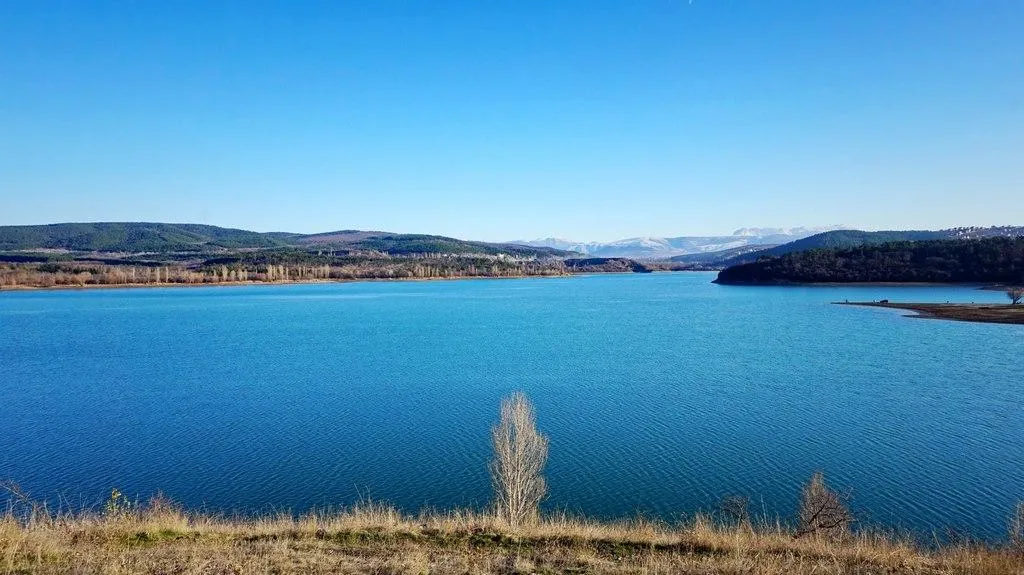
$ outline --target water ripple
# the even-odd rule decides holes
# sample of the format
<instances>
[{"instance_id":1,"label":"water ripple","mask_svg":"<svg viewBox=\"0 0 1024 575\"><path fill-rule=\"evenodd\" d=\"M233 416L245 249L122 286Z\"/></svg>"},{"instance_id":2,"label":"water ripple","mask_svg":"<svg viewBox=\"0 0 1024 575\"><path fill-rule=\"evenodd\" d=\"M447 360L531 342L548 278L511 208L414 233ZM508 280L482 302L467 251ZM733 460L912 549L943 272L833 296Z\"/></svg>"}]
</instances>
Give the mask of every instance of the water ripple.
<instances>
[{"instance_id":1,"label":"water ripple","mask_svg":"<svg viewBox=\"0 0 1024 575\"><path fill-rule=\"evenodd\" d=\"M671 518L716 506L725 494L748 495L759 514L791 516L801 485L814 470L822 470L836 487L850 490L862 518L929 532L949 527L997 537L1015 500L1024 496L1021 395L1024 375L1023 327L913 320L882 310L830 306L830 300L888 298L927 301L998 301L1002 294L955 288L750 288L713 286L705 273L477 282L329 284L229 289L145 290L0 294L0 354L6 374L0 389L0 478L16 479L33 493L95 506L114 488L144 497L159 489L191 506L225 511L294 510L347 504L366 497L390 501L412 512L425 507L484 506L489 501L488 436L501 396L522 389L535 401L540 425L551 438L549 507L609 518L638 513Z\"/></svg>"}]
</instances>

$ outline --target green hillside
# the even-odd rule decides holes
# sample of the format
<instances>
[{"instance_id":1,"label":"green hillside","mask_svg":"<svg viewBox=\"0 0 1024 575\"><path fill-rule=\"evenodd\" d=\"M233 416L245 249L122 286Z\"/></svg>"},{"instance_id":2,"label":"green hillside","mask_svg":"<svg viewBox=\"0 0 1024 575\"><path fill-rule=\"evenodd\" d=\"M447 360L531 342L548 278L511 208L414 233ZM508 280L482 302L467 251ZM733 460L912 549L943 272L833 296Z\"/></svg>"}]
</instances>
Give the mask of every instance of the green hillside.
<instances>
[{"instance_id":1,"label":"green hillside","mask_svg":"<svg viewBox=\"0 0 1024 575\"><path fill-rule=\"evenodd\" d=\"M548 248L466 241L440 236L349 230L317 234L300 234L283 232L263 233L205 225L123 222L119 223L75 223L29 226L0 226L0 251L17 252L48 250L66 250L74 252L137 253L218 253L226 251L277 248L293 248L317 251L376 251L396 255L429 254L490 255L506 254L517 257L546 257L570 255L570 252Z\"/></svg>"},{"instance_id":2,"label":"green hillside","mask_svg":"<svg viewBox=\"0 0 1024 575\"><path fill-rule=\"evenodd\" d=\"M412 234L388 234L353 240L342 244L350 249L374 250L396 255L451 253L456 254L472 254L495 255L502 253L519 256L553 255L565 252L548 248L534 248L525 246L505 245L466 241L440 236Z\"/></svg>"},{"instance_id":3,"label":"green hillside","mask_svg":"<svg viewBox=\"0 0 1024 575\"><path fill-rule=\"evenodd\" d=\"M765 258L755 262L729 267L721 272L715 282L726 284L758 284L848 282L963 282L1024 284L1024 237L1013 238L996 237L970 240L905 241L838 249L815 249L790 253L776 258Z\"/></svg>"},{"instance_id":4,"label":"green hillside","mask_svg":"<svg viewBox=\"0 0 1024 575\"><path fill-rule=\"evenodd\" d=\"M819 249L836 249L851 248L864 245L877 245L895 242L920 241L952 239L978 239L994 237L1011 237L1024 236L1024 227L1003 226L1001 227L969 227L948 229L935 231L919 230L862 231L858 230L840 230L825 232L802 239L770 248L724 258L710 264L723 268L753 262L766 257L776 257L795 252Z\"/></svg>"},{"instance_id":5,"label":"green hillside","mask_svg":"<svg viewBox=\"0 0 1024 575\"><path fill-rule=\"evenodd\" d=\"M818 234L777 246L734 256L718 262L722 267L727 267L755 261L764 257L776 257L795 252L817 249L829 249L850 248L863 245L876 245L889 242L934 240L951 237L944 231L882 231L872 232L856 230L837 230Z\"/></svg>"},{"instance_id":6,"label":"green hillside","mask_svg":"<svg viewBox=\"0 0 1024 575\"><path fill-rule=\"evenodd\" d=\"M0 226L0 250L20 250L61 249L74 251L123 252L150 252L199 251L211 249L256 248L275 247L283 244L269 235L249 231L194 224L133 223L75 223L29 226Z\"/></svg>"},{"instance_id":7,"label":"green hillside","mask_svg":"<svg viewBox=\"0 0 1024 575\"><path fill-rule=\"evenodd\" d=\"M768 250L778 246L772 245L748 245L716 251L686 254L670 257L669 261L686 265L699 266L712 266L727 260L738 258L748 254L765 252Z\"/></svg>"}]
</instances>

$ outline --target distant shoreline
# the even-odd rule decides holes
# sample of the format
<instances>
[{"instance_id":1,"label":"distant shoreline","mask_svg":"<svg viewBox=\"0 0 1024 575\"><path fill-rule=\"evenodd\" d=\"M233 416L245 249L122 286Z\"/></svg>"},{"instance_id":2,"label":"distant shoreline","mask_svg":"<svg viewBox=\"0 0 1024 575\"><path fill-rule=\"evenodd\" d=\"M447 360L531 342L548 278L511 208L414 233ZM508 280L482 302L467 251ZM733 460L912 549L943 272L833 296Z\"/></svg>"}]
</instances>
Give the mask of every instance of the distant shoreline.
<instances>
[{"instance_id":1,"label":"distant shoreline","mask_svg":"<svg viewBox=\"0 0 1024 575\"><path fill-rule=\"evenodd\" d=\"M543 275L486 276L433 277L419 278L412 277L404 278L355 278L280 280L268 281L235 281L200 283L140 283L118 284L98 284L43 286L18 285L14 286L0 286L0 292L41 291L66 291L115 289L178 288L228 287L321 284L330 284L372 282L417 282L475 280L488 279L488 280L567 277L590 274L561 274Z\"/></svg>"},{"instance_id":2,"label":"distant shoreline","mask_svg":"<svg viewBox=\"0 0 1024 575\"><path fill-rule=\"evenodd\" d=\"M835 305L842 305L896 309L916 312L918 318L985 323L1012 324L1024 324L1024 305L994 304L953 304L919 303L867 302L834 302Z\"/></svg>"},{"instance_id":3,"label":"distant shoreline","mask_svg":"<svg viewBox=\"0 0 1024 575\"><path fill-rule=\"evenodd\" d=\"M589 271L573 273L495 276L423 277L388 278L353 278L256 281L235 281L200 283L139 283L117 284L98 284L43 286L20 285L12 286L0 286L0 292L65 291L116 289L180 288L227 287L288 285L331 284L373 282L419 282L477 280L495 280L541 278L558 278L606 275L634 275L638 272L598 272ZM680 273L690 270L666 271L657 270L649 273Z\"/></svg>"},{"instance_id":4,"label":"distant shoreline","mask_svg":"<svg viewBox=\"0 0 1024 575\"><path fill-rule=\"evenodd\" d=\"M778 287L908 287L973 287L977 289L997 291L1005 290L1007 286L983 282L883 282L879 281L859 282L809 282L777 281L753 282L729 281L724 282L716 280L712 283L725 286Z\"/></svg>"}]
</instances>

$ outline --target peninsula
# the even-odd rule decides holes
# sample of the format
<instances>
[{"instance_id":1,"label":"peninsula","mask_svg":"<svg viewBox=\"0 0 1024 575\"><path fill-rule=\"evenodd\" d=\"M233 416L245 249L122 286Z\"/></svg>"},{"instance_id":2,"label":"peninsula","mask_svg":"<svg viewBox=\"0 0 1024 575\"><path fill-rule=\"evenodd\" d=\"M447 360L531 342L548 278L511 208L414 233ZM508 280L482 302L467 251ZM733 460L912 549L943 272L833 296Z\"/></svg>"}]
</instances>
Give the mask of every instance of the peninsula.
<instances>
[{"instance_id":1,"label":"peninsula","mask_svg":"<svg viewBox=\"0 0 1024 575\"><path fill-rule=\"evenodd\" d=\"M877 307L906 310L916 312L918 317L925 318L988 323L1024 324L1024 305L962 304L916 303L900 303L883 301L881 302L836 302L837 305L847 305Z\"/></svg>"}]
</instances>

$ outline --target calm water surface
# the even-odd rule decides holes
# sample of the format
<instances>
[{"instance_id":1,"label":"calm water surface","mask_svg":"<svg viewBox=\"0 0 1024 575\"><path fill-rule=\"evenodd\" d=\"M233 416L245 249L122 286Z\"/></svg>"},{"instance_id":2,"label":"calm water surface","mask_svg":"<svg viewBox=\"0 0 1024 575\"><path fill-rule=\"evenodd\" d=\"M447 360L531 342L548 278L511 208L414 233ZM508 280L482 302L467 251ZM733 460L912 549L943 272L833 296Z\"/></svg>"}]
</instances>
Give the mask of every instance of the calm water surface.
<instances>
[{"instance_id":1,"label":"calm water surface","mask_svg":"<svg viewBox=\"0 0 1024 575\"><path fill-rule=\"evenodd\" d=\"M489 499L488 436L501 396L523 389L537 404L539 425L551 438L548 507L602 517L653 515L671 519L702 509L714 509L723 495L748 495L756 511L789 517L801 485L814 470L823 470L833 486L852 490L854 507L866 521L927 532L952 527L992 538L1003 533L1010 508L1024 493L1024 327L909 319L896 311L828 305L843 298L918 301L1002 301L1004 294L963 288L754 288L711 285L711 274L653 274L541 279L1 293L0 306L0 478L14 479L36 496L75 506L99 504L113 487L141 498L160 490L191 507L246 512L345 505L368 497L414 511L427 507L483 507Z\"/></svg>"}]
</instances>

